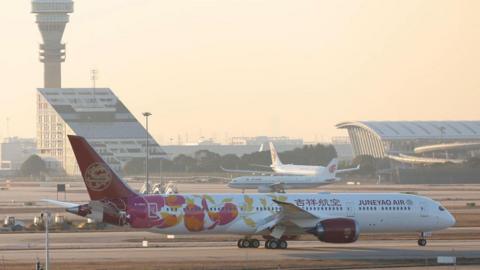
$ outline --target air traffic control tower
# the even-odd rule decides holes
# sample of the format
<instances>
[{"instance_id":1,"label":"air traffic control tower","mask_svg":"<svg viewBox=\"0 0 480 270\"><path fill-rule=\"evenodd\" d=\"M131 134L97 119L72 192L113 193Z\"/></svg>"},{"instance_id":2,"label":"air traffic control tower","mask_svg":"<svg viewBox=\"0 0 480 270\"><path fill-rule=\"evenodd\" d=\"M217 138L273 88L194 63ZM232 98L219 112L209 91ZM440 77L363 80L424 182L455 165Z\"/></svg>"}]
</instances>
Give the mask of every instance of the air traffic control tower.
<instances>
[{"instance_id":1,"label":"air traffic control tower","mask_svg":"<svg viewBox=\"0 0 480 270\"><path fill-rule=\"evenodd\" d=\"M61 88L61 63L65 61L65 45L61 42L65 27L69 21L69 17L68 13L73 13L73 0L32 0L32 13L36 14L36 22L41 33L43 42L40 46L40 53L39 58L40 62L44 63L44 88Z\"/></svg>"}]
</instances>

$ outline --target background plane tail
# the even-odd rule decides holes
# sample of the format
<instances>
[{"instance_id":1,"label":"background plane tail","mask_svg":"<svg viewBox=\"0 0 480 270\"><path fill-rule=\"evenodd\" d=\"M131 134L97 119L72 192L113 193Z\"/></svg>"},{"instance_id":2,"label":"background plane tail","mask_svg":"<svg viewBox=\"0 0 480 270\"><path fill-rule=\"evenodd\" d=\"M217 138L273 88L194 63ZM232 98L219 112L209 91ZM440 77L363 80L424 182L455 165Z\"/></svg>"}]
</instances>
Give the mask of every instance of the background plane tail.
<instances>
[{"instance_id":1,"label":"background plane tail","mask_svg":"<svg viewBox=\"0 0 480 270\"><path fill-rule=\"evenodd\" d=\"M271 153L272 167L275 166L282 165L282 163L274 146L272 142L269 142L270 152Z\"/></svg>"},{"instance_id":2,"label":"background plane tail","mask_svg":"<svg viewBox=\"0 0 480 270\"><path fill-rule=\"evenodd\" d=\"M137 195L126 183L124 183L83 137L79 136L68 135L71 145L88 192L91 200L114 199L130 197Z\"/></svg>"},{"instance_id":3,"label":"background plane tail","mask_svg":"<svg viewBox=\"0 0 480 270\"><path fill-rule=\"evenodd\" d=\"M338 166L338 160L337 158L333 158L329 163L318 175L325 179L336 179L336 174Z\"/></svg>"}]
</instances>

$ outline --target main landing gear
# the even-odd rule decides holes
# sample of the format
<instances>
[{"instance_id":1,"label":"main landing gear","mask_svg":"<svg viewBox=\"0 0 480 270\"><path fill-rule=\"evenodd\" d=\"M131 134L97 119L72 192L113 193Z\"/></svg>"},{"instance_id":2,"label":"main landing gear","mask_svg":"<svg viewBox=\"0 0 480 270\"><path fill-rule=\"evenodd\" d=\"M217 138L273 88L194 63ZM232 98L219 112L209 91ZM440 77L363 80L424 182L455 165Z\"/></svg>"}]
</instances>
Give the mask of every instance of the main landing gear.
<instances>
[{"instance_id":1,"label":"main landing gear","mask_svg":"<svg viewBox=\"0 0 480 270\"><path fill-rule=\"evenodd\" d=\"M289 246L288 245L287 241L280 239L269 239L265 241L265 248L268 249L285 249ZM238 239L237 244L238 248L258 248L260 245L260 241L256 239L253 239L245 238L243 239Z\"/></svg>"},{"instance_id":2,"label":"main landing gear","mask_svg":"<svg viewBox=\"0 0 480 270\"><path fill-rule=\"evenodd\" d=\"M237 242L237 246L240 248L258 248L260 245L260 241L256 239L239 239Z\"/></svg>"},{"instance_id":3,"label":"main landing gear","mask_svg":"<svg viewBox=\"0 0 480 270\"><path fill-rule=\"evenodd\" d=\"M268 249L285 249L289 246L288 245L287 241L280 239L269 239L265 241L265 248Z\"/></svg>"}]
</instances>

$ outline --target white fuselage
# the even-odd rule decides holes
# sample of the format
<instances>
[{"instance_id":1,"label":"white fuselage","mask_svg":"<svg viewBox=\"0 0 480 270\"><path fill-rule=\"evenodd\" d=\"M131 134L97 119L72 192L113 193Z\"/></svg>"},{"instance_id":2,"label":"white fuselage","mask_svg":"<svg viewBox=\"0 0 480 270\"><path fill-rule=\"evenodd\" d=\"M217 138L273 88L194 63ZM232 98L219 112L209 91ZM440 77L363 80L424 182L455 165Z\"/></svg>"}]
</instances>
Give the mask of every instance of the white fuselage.
<instances>
[{"instance_id":1,"label":"white fuselage","mask_svg":"<svg viewBox=\"0 0 480 270\"><path fill-rule=\"evenodd\" d=\"M278 165L272 165L271 167L273 171L279 174L294 175L301 175L310 176L317 175L322 172L325 168L324 166L316 166L302 165L284 164L280 164Z\"/></svg>"},{"instance_id":2,"label":"white fuselage","mask_svg":"<svg viewBox=\"0 0 480 270\"><path fill-rule=\"evenodd\" d=\"M171 234L185 234L196 233L219 234L268 235L269 231L258 231L258 228L272 220L277 215L284 214L285 209L272 200L290 203L318 218L308 220L300 219L292 219L293 223L299 223L293 228L287 228L284 235L299 235L304 233L318 222L322 220L339 217L349 218L358 222L360 232L429 232L444 229L454 225L455 220L451 214L438 203L426 197L406 194L390 193L311 193L289 194L276 193L272 194L192 194L163 196L162 201L178 202L171 206L157 204L159 195L151 195L143 197L148 206L149 216L153 218L160 218L173 220L169 226L164 228L152 227L151 229L157 232Z\"/></svg>"},{"instance_id":3,"label":"white fuselage","mask_svg":"<svg viewBox=\"0 0 480 270\"><path fill-rule=\"evenodd\" d=\"M267 187L274 185L281 185L285 189L298 189L318 187L318 186L330 184L334 182L336 178L327 178L320 176L311 176L289 175L280 175L276 176L243 176L234 178L228 185L229 187L239 189L257 189L262 186Z\"/></svg>"}]
</instances>

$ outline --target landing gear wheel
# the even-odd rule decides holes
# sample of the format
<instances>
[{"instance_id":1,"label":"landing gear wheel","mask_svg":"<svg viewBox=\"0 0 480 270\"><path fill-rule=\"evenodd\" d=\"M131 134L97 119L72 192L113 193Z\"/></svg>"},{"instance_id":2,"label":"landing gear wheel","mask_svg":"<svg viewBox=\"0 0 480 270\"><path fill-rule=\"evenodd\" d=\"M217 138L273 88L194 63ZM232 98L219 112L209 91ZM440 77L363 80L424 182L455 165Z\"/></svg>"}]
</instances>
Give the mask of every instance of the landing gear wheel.
<instances>
[{"instance_id":1,"label":"landing gear wheel","mask_svg":"<svg viewBox=\"0 0 480 270\"><path fill-rule=\"evenodd\" d=\"M270 249L277 249L279 246L279 242L277 240L273 239L274 240L269 240L268 243L267 248Z\"/></svg>"},{"instance_id":2,"label":"landing gear wheel","mask_svg":"<svg viewBox=\"0 0 480 270\"><path fill-rule=\"evenodd\" d=\"M249 248L250 246L250 241L247 239L242 239L241 242L241 248Z\"/></svg>"},{"instance_id":3,"label":"landing gear wheel","mask_svg":"<svg viewBox=\"0 0 480 270\"><path fill-rule=\"evenodd\" d=\"M242 243L243 239L239 239L237 242L237 246L238 248L242 248Z\"/></svg>"},{"instance_id":4,"label":"landing gear wheel","mask_svg":"<svg viewBox=\"0 0 480 270\"><path fill-rule=\"evenodd\" d=\"M418 245L421 246L426 246L427 242L427 240L425 239L419 239L418 241Z\"/></svg>"},{"instance_id":5,"label":"landing gear wheel","mask_svg":"<svg viewBox=\"0 0 480 270\"><path fill-rule=\"evenodd\" d=\"M255 239L251 239L250 242L250 247L253 248L257 248L261 245L260 244L259 240Z\"/></svg>"},{"instance_id":6,"label":"landing gear wheel","mask_svg":"<svg viewBox=\"0 0 480 270\"><path fill-rule=\"evenodd\" d=\"M265 243L265 245L264 245L266 249L270 249L269 244L269 242L272 240L266 240Z\"/></svg>"},{"instance_id":7,"label":"landing gear wheel","mask_svg":"<svg viewBox=\"0 0 480 270\"><path fill-rule=\"evenodd\" d=\"M286 249L288 246L288 245L287 241L283 240L279 240L278 242L279 242L278 248L282 249Z\"/></svg>"}]
</instances>

